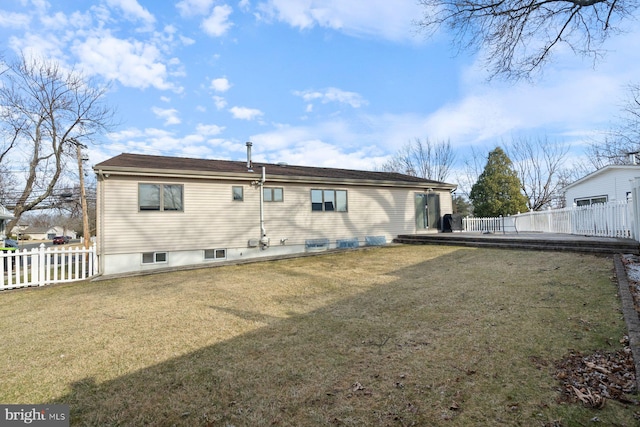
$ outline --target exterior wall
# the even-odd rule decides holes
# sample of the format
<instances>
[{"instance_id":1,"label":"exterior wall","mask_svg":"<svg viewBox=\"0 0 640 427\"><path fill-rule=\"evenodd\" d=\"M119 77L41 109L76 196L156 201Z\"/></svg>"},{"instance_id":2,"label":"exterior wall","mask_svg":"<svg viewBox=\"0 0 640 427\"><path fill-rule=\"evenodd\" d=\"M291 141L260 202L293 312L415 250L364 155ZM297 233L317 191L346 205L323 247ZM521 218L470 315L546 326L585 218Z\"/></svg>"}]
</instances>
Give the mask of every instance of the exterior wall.
<instances>
[{"instance_id":1,"label":"exterior wall","mask_svg":"<svg viewBox=\"0 0 640 427\"><path fill-rule=\"evenodd\" d=\"M588 197L607 196L609 202L614 201L624 201L627 197L627 193L631 193L631 180L640 176L640 166L632 167L610 168L585 179L567 188L565 193L566 203L568 207L572 206L575 202L575 200Z\"/></svg>"},{"instance_id":2,"label":"exterior wall","mask_svg":"<svg viewBox=\"0 0 640 427\"><path fill-rule=\"evenodd\" d=\"M269 182L268 176L264 187L280 187L284 189L284 202L264 202L264 227L271 244L267 249L249 247L248 240L260 238L260 190L246 181L228 181L172 178L142 179L112 175L107 179L98 181L98 252L101 258L101 270L104 275L186 265L216 262L203 259L203 249L226 249L226 260L230 260L304 252L306 239L329 239L331 247L335 247L337 239L357 239L362 246L367 236L384 236L388 243L399 234L415 233L415 193L424 189L333 185L315 185ZM138 211L138 183L184 184L184 212ZM347 190L348 212L320 212L311 210L310 189L326 189ZM142 252L168 252L167 263L142 264ZM451 193L444 190L441 194L441 216L452 211ZM244 201L232 201L232 186L244 186Z\"/></svg>"}]
</instances>

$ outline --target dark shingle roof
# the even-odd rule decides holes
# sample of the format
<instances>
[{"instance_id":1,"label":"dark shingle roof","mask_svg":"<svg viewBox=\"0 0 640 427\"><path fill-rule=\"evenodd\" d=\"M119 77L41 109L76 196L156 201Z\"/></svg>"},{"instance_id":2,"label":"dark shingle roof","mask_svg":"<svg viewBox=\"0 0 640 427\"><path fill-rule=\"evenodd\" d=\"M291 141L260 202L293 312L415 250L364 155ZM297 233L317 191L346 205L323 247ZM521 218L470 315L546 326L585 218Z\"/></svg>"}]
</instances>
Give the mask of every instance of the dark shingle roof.
<instances>
[{"instance_id":1,"label":"dark shingle roof","mask_svg":"<svg viewBox=\"0 0 640 427\"><path fill-rule=\"evenodd\" d=\"M238 175L247 173L247 163L240 161L217 160L159 156L124 153L93 166L94 170L106 172L111 171L129 172L170 171L183 173L188 171L215 175L226 174ZM392 172L379 172L332 168L325 168L252 162L252 170L258 174L264 166L269 177L300 178L359 181L382 181L408 184L410 183L450 187L455 187L455 185Z\"/></svg>"}]
</instances>

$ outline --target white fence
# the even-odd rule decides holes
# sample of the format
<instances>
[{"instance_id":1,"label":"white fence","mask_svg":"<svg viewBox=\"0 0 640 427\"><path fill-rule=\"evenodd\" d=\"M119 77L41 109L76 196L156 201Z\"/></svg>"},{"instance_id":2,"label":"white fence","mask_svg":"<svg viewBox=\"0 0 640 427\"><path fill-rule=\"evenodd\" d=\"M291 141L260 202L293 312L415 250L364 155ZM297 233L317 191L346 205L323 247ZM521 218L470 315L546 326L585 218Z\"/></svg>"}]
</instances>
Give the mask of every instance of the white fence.
<instances>
[{"instance_id":1,"label":"white fence","mask_svg":"<svg viewBox=\"0 0 640 427\"><path fill-rule=\"evenodd\" d=\"M513 220L509 217L489 217L485 218L465 217L463 220L463 231L480 232L501 232L506 231L507 228L513 228Z\"/></svg>"},{"instance_id":2,"label":"white fence","mask_svg":"<svg viewBox=\"0 0 640 427\"><path fill-rule=\"evenodd\" d=\"M0 290L41 286L57 283L62 283L83 280L98 274L98 267L95 243L88 249L81 247L72 247L48 248L42 243L38 248L18 250L14 252L0 252Z\"/></svg>"},{"instance_id":3,"label":"white fence","mask_svg":"<svg viewBox=\"0 0 640 427\"><path fill-rule=\"evenodd\" d=\"M494 218L463 218L464 231L499 232L541 232L564 233L591 236L637 238L634 231L633 220L634 216L632 203L621 201L595 205L531 212L511 216Z\"/></svg>"}]
</instances>

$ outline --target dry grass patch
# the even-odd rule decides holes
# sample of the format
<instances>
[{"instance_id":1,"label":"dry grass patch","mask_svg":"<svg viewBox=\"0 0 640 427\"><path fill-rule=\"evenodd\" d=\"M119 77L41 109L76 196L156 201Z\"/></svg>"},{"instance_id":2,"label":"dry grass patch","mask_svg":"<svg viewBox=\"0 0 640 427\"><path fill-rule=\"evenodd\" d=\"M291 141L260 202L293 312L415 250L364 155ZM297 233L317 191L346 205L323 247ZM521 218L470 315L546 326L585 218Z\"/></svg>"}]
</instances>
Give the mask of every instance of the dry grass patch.
<instances>
[{"instance_id":1,"label":"dry grass patch","mask_svg":"<svg viewBox=\"0 0 640 427\"><path fill-rule=\"evenodd\" d=\"M398 246L277 261L0 293L0 334L5 362L0 382L3 403L70 403L73 425L218 425L222 426L411 425L480 426L491 425L587 425L595 415L607 425L634 425L637 408L610 401L599 411L561 402L558 383L553 377L554 363L570 351L619 350L619 339L625 333L612 276L612 259L588 255L426 246Z\"/></svg>"}]
</instances>

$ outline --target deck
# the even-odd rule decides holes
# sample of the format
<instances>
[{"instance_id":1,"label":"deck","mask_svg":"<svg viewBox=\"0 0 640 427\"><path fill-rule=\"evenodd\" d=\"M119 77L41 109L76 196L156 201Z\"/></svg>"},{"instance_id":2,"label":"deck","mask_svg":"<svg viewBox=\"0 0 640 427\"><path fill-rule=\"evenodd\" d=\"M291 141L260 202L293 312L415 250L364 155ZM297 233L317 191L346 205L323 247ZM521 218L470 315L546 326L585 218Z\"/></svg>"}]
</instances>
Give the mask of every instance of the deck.
<instances>
[{"instance_id":1,"label":"deck","mask_svg":"<svg viewBox=\"0 0 640 427\"><path fill-rule=\"evenodd\" d=\"M415 244L450 245L473 247L490 247L510 249L544 250L553 251L566 251L601 254L613 254L620 253L640 255L640 242L629 238L596 237L554 233L490 233L468 232L454 232L450 233L437 233L406 235L400 235L393 241L396 243Z\"/></svg>"}]
</instances>

